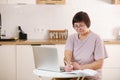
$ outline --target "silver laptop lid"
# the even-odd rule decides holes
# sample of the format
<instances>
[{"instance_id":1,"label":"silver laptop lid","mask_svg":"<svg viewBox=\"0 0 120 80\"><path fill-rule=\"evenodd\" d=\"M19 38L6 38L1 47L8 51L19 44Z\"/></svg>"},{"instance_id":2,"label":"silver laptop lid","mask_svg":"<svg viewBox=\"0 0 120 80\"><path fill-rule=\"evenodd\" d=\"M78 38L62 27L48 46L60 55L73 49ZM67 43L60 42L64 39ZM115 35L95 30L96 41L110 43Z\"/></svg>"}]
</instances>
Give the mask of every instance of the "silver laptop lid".
<instances>
[{"instance_id":1,"label":"silver laptop lid","mask_svg":"<svg viewBox=\"0 0 120 80\"><path fill-rule=\"evenodd\" d=\"M33 46L34 60L35 64L35 68L38 69L46 70L55 71L60 71L60 69L58 61L58 56L57 49L52 47L45 47L37 46Z\"/></svg>"}]
</instances>

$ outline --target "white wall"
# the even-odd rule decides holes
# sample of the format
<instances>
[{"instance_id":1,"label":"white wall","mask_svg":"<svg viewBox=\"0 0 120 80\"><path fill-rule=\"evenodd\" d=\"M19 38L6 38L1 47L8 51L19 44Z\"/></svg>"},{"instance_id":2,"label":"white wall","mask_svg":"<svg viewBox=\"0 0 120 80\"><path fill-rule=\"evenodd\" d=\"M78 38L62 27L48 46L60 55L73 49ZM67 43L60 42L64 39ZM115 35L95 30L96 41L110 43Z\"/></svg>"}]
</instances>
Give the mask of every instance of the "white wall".
<instances>
[{"instance_id":1,"label":"white wall","mask_svg":"<svg viewBox=\"0 0 120 80\"><path fill-rule=\"evenodd\" d=\"M99 34L103 39L112 39L116 38L113 35L114 29L119 28L120 26L120 5L111 4L111 0L72 0L66 0L66 4L64 5L36 5L32 4L26 5L0 5L0 12L2 15L2 28L3 32L6 31L6 37L13 37L17 36L17 26L19 26L20 25L27 34L28 32L28 38L31 39L46 39L47 37L47 30L50 29L69 29L69 34L71 34L76 31L72 28L72 18L75 13L82 10L88 13L91 19L92 24L91 25L91 29L95 32Z\"/></svg>"}]
</instances>

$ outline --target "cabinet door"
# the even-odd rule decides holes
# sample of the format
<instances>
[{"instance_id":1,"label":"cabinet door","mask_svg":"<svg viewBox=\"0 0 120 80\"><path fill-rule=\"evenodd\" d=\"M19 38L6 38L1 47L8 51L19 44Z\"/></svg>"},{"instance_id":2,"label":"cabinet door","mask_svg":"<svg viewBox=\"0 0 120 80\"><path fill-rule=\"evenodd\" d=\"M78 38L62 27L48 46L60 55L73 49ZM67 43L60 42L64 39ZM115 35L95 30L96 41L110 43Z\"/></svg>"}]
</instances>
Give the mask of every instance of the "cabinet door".
<instances>
[{"instance_id":1,"label":"cabinet door","mask_svg":"<svg viewBox=\"0 0 120 80\"><path fill-rule=\"evenodd\" d=\"M103 71L103 79L101 80L120 80L120 75L119 77L120 73L120 61L118 61L120 57L120 52L119 48L120 50L120 45L106 45L107 52L108 54L108 58L104 60Z\"/></svg>"},{"instance_id":2,"label":"cabinet door","mask_svg":"<svg viewBox=\"0 0 120 80\"><path fill-rule=\"evenodd\" d=\"M120 80L120 68L107 68L103 69L103 76L102 74L103 79L101 80Z\"/></svg>"},{"instance_id":3,"label":"cabinet door","mask_svg":"<svg viewBox=\"0 0 120 80\"><path fill-rule=\"evenodd\" d=\"M120 69L120 62L118 61L120 57L120 45L106 45L107 53L108 53L108 57L109 58L105 59L104 64L105 65L102 67L107 68L109 67L110 68L114 68L119 67Z\"/></svg>"},{"instance_id":4,"label":"cabinet door","mask_svg":"<svg viewBox=\"0 0 120 80\"><path fill-rule=\"evenodd\" d=\"M31 45L17 45L17 80L39 80L38 76L36 76L33 72L34 68L35 70L33 55L33 50Z\"/></svg>"},{"instance_id":5,"label":"cabinet door","mask_svg":"<svg viewBox=\"0 0 120 80\"><path fill-rule=\"evenodd\" d=\"M0 80L16 80L16 58L15 45L4 45L0 46Z\"/></svg>"},{"instance_id":6,"label":"cabinet door","mask_svg":"<svg viewBox=\"0 0 120 80\"><path fill-rule=\"evenodd\" d=\"M8 0L8 4L35 4L35 0Z\"/></svg>"},{"instance_id":7,"label":"cabinet door","mask_svg":"<svg viewBox=\"0 0 120 80\"><path fill-rule=\"evenodd\" d=\"M64 66L64 55L65 45L56 45L56 46L58 53L58 58L60 66Z\"/></svg>"}]
</instances>

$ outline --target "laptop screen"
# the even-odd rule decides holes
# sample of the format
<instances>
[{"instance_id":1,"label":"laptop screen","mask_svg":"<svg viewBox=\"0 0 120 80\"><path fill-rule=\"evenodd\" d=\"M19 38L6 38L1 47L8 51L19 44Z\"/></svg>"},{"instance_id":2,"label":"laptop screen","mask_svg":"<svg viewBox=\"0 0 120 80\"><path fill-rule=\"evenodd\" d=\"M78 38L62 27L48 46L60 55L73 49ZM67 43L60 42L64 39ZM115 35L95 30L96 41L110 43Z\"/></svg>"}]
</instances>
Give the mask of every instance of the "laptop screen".
<instances>
[{"instance_id":1,"label":"laptop screen","mask_svg":"<svg viewBox=\"0 0 120 80\"><path fill-rule=\"evenodd\" d=\"M34 60L35 64L35 68L38 69L46 70L53 71L60 71L60 67L58 61L58 56L57 49L52 47L45 47L37 46L33 46Z\"/></svg>"}]
</instances>

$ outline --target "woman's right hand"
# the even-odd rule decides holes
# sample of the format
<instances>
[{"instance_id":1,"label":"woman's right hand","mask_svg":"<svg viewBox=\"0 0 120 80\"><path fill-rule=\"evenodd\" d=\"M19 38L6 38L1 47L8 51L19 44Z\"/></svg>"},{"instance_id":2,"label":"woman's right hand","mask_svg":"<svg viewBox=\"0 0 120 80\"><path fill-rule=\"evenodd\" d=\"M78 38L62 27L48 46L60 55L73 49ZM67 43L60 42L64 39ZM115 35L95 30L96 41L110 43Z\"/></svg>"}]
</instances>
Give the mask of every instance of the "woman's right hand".
<instances>
[{"instance_id":1,"label":"woman's right hand","mask_svg":"<svg viewBox=\"0 0 120 80\"><path fill-rule=\"evenodd\" d=\"M71 72L73 69L73 65L67 64L65 67L65 71L67 72Z\"/></svg>"}]
</instances>

